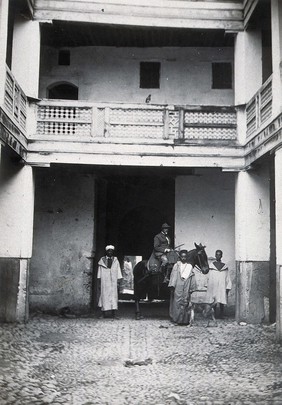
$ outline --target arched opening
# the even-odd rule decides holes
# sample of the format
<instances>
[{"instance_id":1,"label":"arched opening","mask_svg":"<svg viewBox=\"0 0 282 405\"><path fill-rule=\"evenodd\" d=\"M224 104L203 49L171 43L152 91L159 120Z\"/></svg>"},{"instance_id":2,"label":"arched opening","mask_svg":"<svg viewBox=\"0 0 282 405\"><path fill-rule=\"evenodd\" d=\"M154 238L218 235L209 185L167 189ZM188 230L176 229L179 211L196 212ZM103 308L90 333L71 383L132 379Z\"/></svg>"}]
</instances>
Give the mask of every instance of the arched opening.
<instances>
[{"instance_id":1,"label":"arched opening","mask_svg":"<svg viewBox=\"0 0 282 405\"><path fill-rule=\"evenodd\" d=\"M51 99L61 99L74 100L78 100L78 87L70 83L62 83L58 84L55 84L48 88L48 98Z\"/></svg>"}]
</instances>

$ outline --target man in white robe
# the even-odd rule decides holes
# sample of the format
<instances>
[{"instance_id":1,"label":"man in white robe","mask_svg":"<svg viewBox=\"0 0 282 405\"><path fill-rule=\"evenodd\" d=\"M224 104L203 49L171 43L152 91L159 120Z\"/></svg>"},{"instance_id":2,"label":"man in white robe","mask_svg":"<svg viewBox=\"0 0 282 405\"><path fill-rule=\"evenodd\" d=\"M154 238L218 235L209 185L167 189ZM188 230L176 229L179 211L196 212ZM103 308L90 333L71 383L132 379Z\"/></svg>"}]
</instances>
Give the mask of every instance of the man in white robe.
<instances>
[{"instance_id":1,"label":"man in white robe","mask_svg":"<svg viewBox=\"0 0 282 405\"><path fill-rule=\"evenodd\" d=\"M206 296L207 302L211 302L213 301L220 304L220 316L222 319L224 312L224 307L227 303L228 294L232 286L231 280L229 275L229 271L227 265L221 261L223 254L222 250L217 250L215 253L216 260L209 264L210 269L208 275L207 295Z\"/></svg>"},{"instance_id":2,"label":"man in white robe","mask_svg":"<svg viewBox=\"0 0 282 405\"><path fill-rule=\"evenodd\" d=\"M105 247L106 255L101 258L98 263L98 270L97 279L100 280L100 295L99 299L98 306L101 307L102 313L101 317L105 317L105 311L112 311L112 316L117 319L116 313L118 306L118 281L122 279L122 275L120 265L117 257L114 257L114 251L115 247L113 245L109 245Z\"/></svg>"}]
</instances>

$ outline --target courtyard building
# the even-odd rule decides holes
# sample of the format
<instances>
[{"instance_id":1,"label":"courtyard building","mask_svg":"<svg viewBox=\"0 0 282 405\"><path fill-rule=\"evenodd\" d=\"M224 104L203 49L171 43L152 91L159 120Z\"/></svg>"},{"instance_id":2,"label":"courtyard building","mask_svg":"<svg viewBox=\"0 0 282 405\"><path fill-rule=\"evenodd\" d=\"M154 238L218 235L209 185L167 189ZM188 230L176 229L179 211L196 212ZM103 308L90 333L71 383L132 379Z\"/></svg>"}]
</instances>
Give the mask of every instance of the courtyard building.
<instances>
[{"instance_id":1,"label":"courtyard building","mask_svg":"<svg viewBox=\"0 0 282 405\"><path fill-rule=\"evenodd\" d=\"M282 340L282 83L281 67L282 45L282 0L240 0L204 1L183 0L143 1L115 0L111 1L1 0L0 10L0 320L4 322L28 322L30 311L56 312L65 307L82 314L87 313L97 305L96 277L97 265L107 243L115 245L120 261L125 255L149 258L154 237L163 222L170 223L174 245L192 249L195 242L204 244L210 258L218 248L224 251L223 259L228 265L233 284L228 304L237 321L251 323L276 323L277 340Z\"/></svg>"}]
</instances>

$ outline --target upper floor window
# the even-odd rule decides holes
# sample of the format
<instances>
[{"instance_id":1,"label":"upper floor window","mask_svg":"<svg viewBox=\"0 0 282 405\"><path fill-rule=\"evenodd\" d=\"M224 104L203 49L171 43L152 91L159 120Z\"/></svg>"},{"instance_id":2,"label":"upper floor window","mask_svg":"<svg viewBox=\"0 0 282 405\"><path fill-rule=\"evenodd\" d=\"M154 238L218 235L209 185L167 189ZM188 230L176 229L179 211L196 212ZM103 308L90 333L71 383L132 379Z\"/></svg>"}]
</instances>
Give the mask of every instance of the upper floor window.
<instances>
[{"instance_id":1,"label":"upper floor window","mask_svg":"<svg viewBox=\"0 0 282 405\"><path fill-rule=\"evenodd\" d=\"M160 63L158 62L140 62L140 88L144 88L148 89L155 88L160 88Z\"/></svg>"},{"instance_id":2,"label":"upper floor window","mask_svg":"<svg viewBox=\"0 0 282 405\"><path fill-rule=\"evenodd\" d=\"M58 64L61 65L69 66L70 64L70 51L68 50L60 50L58 56Z\"/></svg>"},{"instance_id":3,"label":"upper floor window","mask_svg":"<svg viewBox=\"0 0 282 405\"><path fill-rule=\"evenodd\" d=\"M61 99L74 100L78 100L78 87L72 84L68 83L59 83L61 84L56 84L48 88L48 98L53 99Z\"/></svg>"},{"instance_id":4,"label":"upper floor window","mask_svg":"<svg viewBox=\"0 0 282 405\"><path fill-rule=\"evenodd\" d=\"M231 63L225 63L219 62L221 63L212 63L212 89L232 89L232 67Z\"/></svg>"}]
</instances>

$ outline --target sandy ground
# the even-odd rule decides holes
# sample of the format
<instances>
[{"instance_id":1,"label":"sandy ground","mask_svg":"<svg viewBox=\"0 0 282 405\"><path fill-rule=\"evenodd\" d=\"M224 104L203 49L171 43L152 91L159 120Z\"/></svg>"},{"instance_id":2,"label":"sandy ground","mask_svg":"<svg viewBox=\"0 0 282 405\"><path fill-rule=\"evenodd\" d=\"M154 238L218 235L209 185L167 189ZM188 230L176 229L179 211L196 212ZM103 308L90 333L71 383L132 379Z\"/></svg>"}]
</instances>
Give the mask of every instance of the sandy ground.
<instances>
[{"instance_id":1,"label":"sandy ground","mask_svg":"<svg viewBox=\"0 0 282 405\"><path fill-rule=\"evenodd\" d=\"M134 319L134 303L121 303L119 312L120 320L98 319L98 314L91 314L86 317L60 317L37 314L26 324L19 325L5 324L0 325L0 404L70 404L79 405L102 404L117 405L136 404L140 405L183 404L219 405L238 404L282 404L282 347L275 339L275 325L239 325L230 317L218 321L218 326L205 327L207 321L197 314L197 325L191 328L184 326L176 326L168 320L168 303L149 303L143 304L145 318L139 322Z\"/></svg>"}]
</instances>

